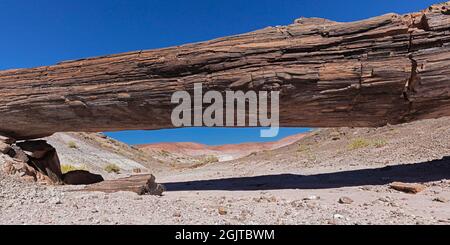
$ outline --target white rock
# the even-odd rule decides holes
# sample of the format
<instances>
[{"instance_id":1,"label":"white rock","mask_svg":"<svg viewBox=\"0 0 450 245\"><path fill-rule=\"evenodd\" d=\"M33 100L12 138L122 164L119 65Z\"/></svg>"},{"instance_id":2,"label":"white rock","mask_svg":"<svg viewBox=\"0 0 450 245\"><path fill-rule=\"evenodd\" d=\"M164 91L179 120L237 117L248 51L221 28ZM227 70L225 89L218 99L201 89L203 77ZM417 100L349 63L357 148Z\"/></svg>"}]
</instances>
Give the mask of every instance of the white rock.
<instances>
[{"instance_id":1,"label":"white rock","mask_svg":"<svg viewBox=\"0 0 450 245\"><path fill-rule=\"evenodd\" d=\"M313 196L309 196L305 198L302 199L304 200L318 200L321 198L319 196L311 195Z\"/></svg>"},{"instance_id":2,"label":"white rock","mask_svg":"<svg viewBox=\"0 0 450 245\"><path fill-rule=\"evenodd\" d=\"M335 219L344 219L344 216L340 214L334 214L333 217Z\"/></svg>"}]
</instances>

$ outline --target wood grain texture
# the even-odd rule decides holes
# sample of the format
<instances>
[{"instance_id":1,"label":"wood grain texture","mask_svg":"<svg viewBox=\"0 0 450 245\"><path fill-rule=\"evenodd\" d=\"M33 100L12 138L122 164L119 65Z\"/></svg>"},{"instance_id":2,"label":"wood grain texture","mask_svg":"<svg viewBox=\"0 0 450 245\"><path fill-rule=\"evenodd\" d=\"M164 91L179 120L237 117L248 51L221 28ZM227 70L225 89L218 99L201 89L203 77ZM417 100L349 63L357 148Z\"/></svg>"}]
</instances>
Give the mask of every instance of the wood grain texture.
<instances>
[{"instance_id":1,"label":"wood grain texture","mask_svg":"<svg viewBox=\"0 0 450 245\"><path fill-rule=\"evenodd\" d=\"M280 125L285 126L320 127L359 126L373 127L407 122L420 119L450 116L450 2L419 12L405 15L389 14L357 22L340 23L318 18L296 20L294 24L278 27L270 27L249 33L192 44L155 50L133 52L65 62L50 66L0 71L0 133L21 139L27 139L47 136L55 132L78 131L86 132L168 128L173 127L170 118L172 108L176 105L170 103L172 93L181 90L193 91L193 83L203 82L204 89L222 90L280 90Z\"/></svg>"}]
</instances>

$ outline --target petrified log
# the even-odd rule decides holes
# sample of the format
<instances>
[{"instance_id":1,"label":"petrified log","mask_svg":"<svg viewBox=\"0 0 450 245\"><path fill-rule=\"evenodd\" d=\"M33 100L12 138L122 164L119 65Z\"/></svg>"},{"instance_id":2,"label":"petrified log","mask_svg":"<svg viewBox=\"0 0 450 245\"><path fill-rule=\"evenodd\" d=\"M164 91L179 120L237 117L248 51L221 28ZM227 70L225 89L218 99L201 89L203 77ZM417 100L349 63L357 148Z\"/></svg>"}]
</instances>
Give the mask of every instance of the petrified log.
<instances>
[{"instance_id":1,"label":"petrified log","mask_svg":"<svg viewBox=\"0 0 450 245\"><path fill-rule=\"evenodd\" d=\"M165 190L164 186L159 184L155 182L155 177L150 174L146 174L142 175L135 175L128 177L119 179L111 180L107 180L102 182L87 186L79 191L98 191L108 193L123 191L128 191L137 193L138 195L142 195L146 194L151 195L161 195Z\"/></svg>"},{"instance_id":2,"label":"petrified log","mask_svg":"<svg viewBox=\"0 0 450 245\"><path fill-rule=\"evenodd\" d=\"M317 18L296 20L294 24L280 27L270 27L245 34L222 38L210 41L156 50L140 51L60 63L56 65L27 69L0 71L0 132L18 139L27 139L47 136L55 132L70 131L103 131L168 128L173 127L170 118L171 110L175 105L170 102L172 93L181 90L192 91L194 83L202 82L205 88L219 91L232 90L280 90L280 126L327 127L350 126L381 126L389 123L396 124L420 119L450 116L450 20L449 3L434 6L422 12L404 15L388 14L366 20L348 23L340 23Z\"/></svg>"},{"instance_id":3,"label":"petrified log","mask_svg":"<svg viewBox=\"0 0 450 245\"><path fill-rule=\"evenodd\" d=\"M104 181L103 177L100 175L91 173L87 171L83 170L76 170L68 172L62 175L62 179L64 183L64 184L73 185L86 185L98 183Z\"/></svg>"}]
</instances>

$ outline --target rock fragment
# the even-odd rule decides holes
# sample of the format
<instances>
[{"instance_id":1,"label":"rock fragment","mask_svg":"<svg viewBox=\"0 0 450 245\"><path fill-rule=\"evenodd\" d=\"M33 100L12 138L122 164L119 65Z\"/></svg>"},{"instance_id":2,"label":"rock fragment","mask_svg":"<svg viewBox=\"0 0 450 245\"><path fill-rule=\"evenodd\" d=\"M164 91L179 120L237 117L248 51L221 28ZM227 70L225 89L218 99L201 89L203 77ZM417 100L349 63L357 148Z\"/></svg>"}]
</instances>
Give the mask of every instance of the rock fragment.
<instances>
[{"instance_id":1,"label":"rock fragment","mask_svg":"<svg viewBox=\"0 0 450 245\"><path fill-rule=\"evenodd\" d=\"M309 196L302 199L306 201L309 200L318 200L321 198L319 196L311 195L313 196Z\"/></svg>"},{"instance_id":2,"label":"rock fragment","mask_svg":"<svg viewBox=\"0 0 450 245\"><path fill-rule=\"evenodd\" d=\"M443 197L437 197L432 200L436 202L447 203L448 201L449 200Z\"/></svg>"},{"instance_id":3,"label":"rock fragment","mask_svg":"<svg viewBox=\"0 0 450 245\"><path fill-rule=\"evenodd\" d=\"M412 183L394 182L390 184L390 188L394 189L395 190L407 193L416 194L422 191L426 188L424 185L420 184Z\"/></svg>"},{"instance_id":4,"label":"rock fragment","mask_svg":"<svg viewBox=\"0 0 450 245\"><path fill-rule=\"evenodd\" d=\"M10 145L5 143L1 141L0 142L0 153L6 154L12 149Z\"/></svg>"},{"instance_id":5,"label":"rock fragment","mask_svg":"<svg viewBox=\"0 0 450 245\"><path fill-rule=\"evenodd\" d=\"M55 198L51 198L49 202L51 203L49 204L57 205L62 204L62 201L57 197L53 197Z\"/></svg>"},{"instance_id":6,"label":"rock fragment","mask_svg":"<svg viewBox=\"0 0 450 245\"><path fill-rule=\"evenodd\" d=\"M85 185L97 183L104 181L103 177L100 175L91 173L87 171L83 170L74 170L76 171L71 171L62 175L62 179L65 184L74 185Z\"/></svg>"},{"instance_id":7,"label":"rock fragment","mask_svg":"<svg viewBox=\"0 0 450 245\"><path fill-rule=\"evenodd\" d=\"M331 132L330 134L330 138L334 141L339 140L341 138L341 134L340 133L335 131L336 132Z\"/></svg>"},{"instance_id":8,"label":"rock fragment","mask_svg":"<svg viewBox=\"0 0 450 245\"><path fill-rule=\"evenodd\" d=\"M338 202L341 204L350 204L354 202L351 198L347 197L343 196L345 197L341 197Z\"/></svg>"}]
</instances>

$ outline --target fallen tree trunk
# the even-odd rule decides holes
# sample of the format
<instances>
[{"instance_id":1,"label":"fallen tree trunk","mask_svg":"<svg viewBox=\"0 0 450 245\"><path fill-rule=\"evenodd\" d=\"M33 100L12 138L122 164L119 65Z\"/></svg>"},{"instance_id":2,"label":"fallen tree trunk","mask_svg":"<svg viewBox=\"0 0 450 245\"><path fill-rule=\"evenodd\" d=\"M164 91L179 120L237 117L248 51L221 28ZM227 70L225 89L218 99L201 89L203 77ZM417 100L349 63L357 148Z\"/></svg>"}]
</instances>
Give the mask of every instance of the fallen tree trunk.
<instances>
[{"instance_id":1,"label":"fallen tree trunk","mask_svg":"<svg viewBox=\"0 0 450 245\"><path fill-rule=\"evenodd\" d=\"M118 179L112 180L108 180L98 183L86 186L86 187L77 191L98 191L108 193L123 191L128 191L137 193L139 195L161 195L165 190L164 186L155 182L155 177L150 174L145 174L143 175L134 175L129 177Z\"/></svg>"},{"instance_id":2,"label":"fallen tree trunk","mask_svg":"<svg viewBox=\"0 0 450 245\"><path fill-rule=\"evenodd\" d=\"M56 65L27 69L0 71L0 133L19 139L27 139L48 136L55 132L74 131L104 131L169 128L173 127L170 118L171 110L175 105L170 102L172 93L181 90L193 91L193 83L202 82L207 89L221 91L230 90L280 90L280 126L326 127L351 126L381 126L389 123L396 124L420 119L450 116L450 19L449 10L450 2L442 5L436 5L423 12L404 15L391 14L351 23L339 23L322 19L298 19L292 26L270 27L245 34L198 43L162 49L127 53L60 63Z\"/></svg>"}]
</instances>

